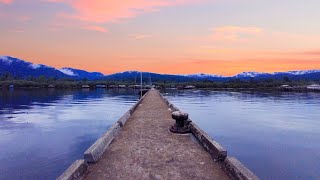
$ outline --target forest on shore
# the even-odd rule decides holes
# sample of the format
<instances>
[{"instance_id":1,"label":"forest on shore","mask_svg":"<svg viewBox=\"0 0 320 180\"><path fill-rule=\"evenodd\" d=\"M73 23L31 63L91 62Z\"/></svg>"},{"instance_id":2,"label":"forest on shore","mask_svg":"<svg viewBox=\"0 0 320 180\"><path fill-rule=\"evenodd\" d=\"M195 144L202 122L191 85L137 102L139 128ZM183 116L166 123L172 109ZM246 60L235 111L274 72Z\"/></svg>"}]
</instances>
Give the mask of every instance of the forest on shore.
<instances>
[{"instance_id":1,"label":"forest on shore","mask_svg":"<svg viewBox=\"0 0 320 180\"><path fill-rule=\"evenodd\" d=\"M159 88L183 88L187 86L194 88L255 88L259 89L272 88L286 88L284 89L293 88L302 89L306 87L311 84L319 84L320 81L300 80L295 80L285 77L281 79L255 79L253 78L244 80L235 78L224 81L216 81L204 79L205 80L197 80L182 82L168 81L164 80L152 82L152 86L153 85ZM138 87L140 80L136 83L133 79L132 81L126 80L99 80L77 79L59 78L61 79L47 77L43 76L35 77L31 77L24 79L15 78L10 76L0 76L0 88L8 88L12 87L17 88L79 88L88 87L93 88L102 87L106 88L127 87ZM147 79L143 81L143 85L151 86Z\"/></svg>"}]
</instances>

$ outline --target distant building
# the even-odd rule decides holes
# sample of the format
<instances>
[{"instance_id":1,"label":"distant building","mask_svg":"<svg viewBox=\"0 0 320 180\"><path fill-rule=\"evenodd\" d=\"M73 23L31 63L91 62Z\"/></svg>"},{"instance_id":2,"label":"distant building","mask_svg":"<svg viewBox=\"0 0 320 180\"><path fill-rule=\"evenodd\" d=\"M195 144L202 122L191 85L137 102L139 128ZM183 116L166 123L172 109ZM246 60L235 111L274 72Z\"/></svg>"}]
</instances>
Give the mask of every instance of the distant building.
<instances>
[{"instance_id":1,"label":"distant building","mask_svg":"<svg viewBox=\"0 0 320 180\"><path fill-rule=\"evenodd\" d=\"M193 85L187 85L183 88L186 89L194 89L196 87Z\"/></svg>"},{"instance_id":2,"label":"distant building","mask_svg":"<svg viewBox=\"0 0 320 180\"><path fill-rule=\"evenodd\" d=\"M176 88L180 90L184 89L184 86L177 86Z\"/></svg>"},{"instance_id":3,"label":"distant building","mask_svg":"<svg viewBox=\"0 0 320 180\"><path fill-rule=\"evenodd\" d=\"M126 85L119 85L119 88L126 88Z\"/></svg>"},{"instance_id":4,"label":"distant building","mask_svg":"<svg viewBox=\"0 0 320 180\"><path fill-rule=\"evenodd\" d=\"M307 89L314 90L320 90L320 85L318 84L313 84L308 86L307 85Z\"/></svg>"},{"instance_id":5,"label":"distant building","mask_svg":"<svg viewBox=\"0 0 320 180\"><path fill-rule=\"evenodd\" d=\"M50 84L49 86L48 84L48 88L55 88L55 85Z\"/></svg>"},{"instance_id":6,"label":"distant building","mask_svg":"<svg viewBox=\"0 0 320 180\"><path fill-rule=\"evenodd\" d=\"M107 86L110 88L118 88L118 85L111 85Z\"/></svg>"},{"instance_id":7,"label":"distant building","mask_svg":"<svg viewBox=\"0 0 320 180\"><path fill-rule=\"evenodd\" d=\"M280 89L292 89L292 86L288 85L282 85L281 84Z\"/></svg>"},{"instance_id":8,"label":"distant building","mask_svg":"<svg viewBox=\"0 0 320 180\"><path fill-rule=\"evenodd\" d=\"M153 87L150 85L145 85L146 90L147 89L151 89Z\"/></svg>"},{"instance_id":9,"label":"distant building","mask_svg":"<svg viewBox=\"0 0 320 180\"><path fill-rule=\"evenodd\" d=\"M106 85L96 85L96 88L106 88Z\"/></svg>"},{"instance_id":10,"label":"distant building","mask_svg":"<svg viewBox=\"0 0 320 180\"><path fill-rule=\"evenodd\" d=\"M90 88L90 86L88 85L82 85L82 88Z\"/></svg>"},{"instance_id":11,"label":"distant building","mask_svg":"<svg viewBox=\"0 0 320 180\"><path fill-rule=\"evenodd\" d=\"M135 90L136 89L138 89L142 86L138 85L134 85Z\"/></svg>"}]
</instances>

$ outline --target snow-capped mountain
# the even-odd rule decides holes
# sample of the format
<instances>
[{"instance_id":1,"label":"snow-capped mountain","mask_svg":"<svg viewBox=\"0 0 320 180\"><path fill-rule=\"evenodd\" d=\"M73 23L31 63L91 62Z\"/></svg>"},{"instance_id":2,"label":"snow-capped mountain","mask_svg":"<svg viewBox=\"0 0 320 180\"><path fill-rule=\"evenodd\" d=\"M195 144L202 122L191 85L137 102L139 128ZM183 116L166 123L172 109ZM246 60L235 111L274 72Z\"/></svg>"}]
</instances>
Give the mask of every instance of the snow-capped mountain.
<instances>
[{"instance_id":1,"label":"snow-capped mountain","mask_svg":"<svg viewBox=\"0 0 320 180\"><path fill-rule=\"evenodd\" d=\"M64 68L58 69L48 66L40 64L36 64L32 63L16 58L8 56L0 56L0 76L7 73L15 77L21 78L36 77L42 76L58 78L86 79L93 80L97 79L116 80L134 81L138 82L140 78L140 71L128 71L107 75L97 72L89 72L82 70L71 68ZM292 79L320 80L320 70L306 70L302 71L297 71L279 72L271 73L249 72L245 72L229 77L210 74L205 74L201 73L197 74L177 75L164 74L160 74L148 72L143 72L143 76L144 82L152 81L185 82L199 80L224 81L236 78L244 80L255 79L282 79L286 77Z\"/></svg>"},{"instance_id":2,"label":"snow-capped mountain","mask_svg":"<svg viewBox=\"0 0 320 180\"><path fill-rule=\"evenodd\" d=\"M79 75L73 72L73 71L68 68L62 68L57 70L59 70L59 71L69 76L77 76Z\"/></svg>"},{"instance_id":3,"label":"snow-capped mountain","mask_svg":"<svg viewBox=\"0 0 320 180\"><path fill-rule=\"evenodd\" d=\"M104 77L104 74L97 72L89 72L82 70L71 68L61 68L63 69L59 69L59 71L69 76L82 78L91 79L99 79Z\"/></svg>"},{"instance_id":4,"label":"snow-capped mountain","mask_svg":"<svg viewBox=\"0 0 320 180\"><path fill-rule=\"evenodd\" d=\"M1 63L8 64L8 65L15 61L18 61L19 59L8 57L10 56L0 56L0 59Z\"/></svg>"},{"instance_id":5,"label":"snow-capped mountain","mask_svg":"<svg viewBox=\"0 0 320 180\"><path fill-rule=\"evenodd\" d=\"M278 72L272 73L273 75L280 74L285 74L298 75L302 75L314 73L319 73L320 71L320 70L304 70L300 71L294 71L282 72Z\"/></svg>"},{"instance_id":6,"label":"snow-capped mountain","mask_svg":"<svg viewBox=\"0 0 320 180\"><path fill-rule=\"evenodd\" d=\"M40 64L36 64L29 62L16 58L8 56L0 56L0 75L3 74L8 73L15 77L21 78L36 77L42 76L58 78L69 78L84 79L82 78L91 79L98 79L104 76L103 74L95 72L89 72L81 70L76 69L68 68L57 69L52 67Z\"/></svg>"},{"instance_id":7,"label":"snow-capped mountain","mask_svg":"<svg viewBox=\"0 0 320 180\"><path fill-rule=\"evenodd\" d=\"M317 78L320 79L320 70L300 70L302 71L297 71L279 72L269 73L251 72L244 72L234 76L230 77L231 78L247 79L249 78L266 79L271 78L278 79L286 77L294 79L304 78L305 79L309 79L309 78L313 79Z\"/></svg>"},{"instance_id":8,"label":"snow-capped mountain","mask_svg":"<svg viewBox=\"0 0 320 180\"><path fill-rule=\"evenodd\" d=\"M197 78L218 78L222 77L222 76L211 74L197 73L199 74L192 74L180 75L183 76Z\"/></svg>"},{"instance_id":9,"label":"snow-capped mountain","mask_svg":"<svg viewBox=\"0 0 320 180\"><path fill-rule=\"evenodd\" d=\"M20 59L8 56L0 56L0 74L10 73L13 76L21 78L34 77L44 76L51 77L61 78L66 77L65 75L56 69L55 68L44 65L39 64L35 64L21 60Z\"/></svg>"},{"instance_id":10,"label":"snow-capped mountain","mask_svg":"<svg viewBox=\"0 0 320 180\"><path fill-rule=\"evenodd\" d=\"M241 73L235 76L233 76L231 77L238 78L252 78L263 75L269 75L266 73L252 72L244 72L242 73Z\"/></svg>"}]
</instances>

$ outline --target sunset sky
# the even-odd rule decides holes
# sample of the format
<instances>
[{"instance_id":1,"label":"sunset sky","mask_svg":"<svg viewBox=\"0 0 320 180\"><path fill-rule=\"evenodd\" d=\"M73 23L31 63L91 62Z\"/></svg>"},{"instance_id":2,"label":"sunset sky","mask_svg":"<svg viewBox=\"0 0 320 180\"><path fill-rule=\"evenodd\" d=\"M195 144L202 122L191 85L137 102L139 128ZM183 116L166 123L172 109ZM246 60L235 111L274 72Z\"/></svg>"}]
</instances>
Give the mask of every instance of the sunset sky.
<instances>
[{"instance_id":1,"label":"sunset sky","mask_svg":"<svg viewBox=\"0 0 320 180\"><path fill-rule=\"evenodd\" d=\"M222 75L232 75L245 71L273 72L280 71L314 69L320 69L320 0L171 0L0 0L0 55L7 55L17 57L35 63L50 65L57 68L70 67L101 72L107 74L129 70L148 71L160 73L181 74L206 73Z\"/></svg>"}]
</instances>

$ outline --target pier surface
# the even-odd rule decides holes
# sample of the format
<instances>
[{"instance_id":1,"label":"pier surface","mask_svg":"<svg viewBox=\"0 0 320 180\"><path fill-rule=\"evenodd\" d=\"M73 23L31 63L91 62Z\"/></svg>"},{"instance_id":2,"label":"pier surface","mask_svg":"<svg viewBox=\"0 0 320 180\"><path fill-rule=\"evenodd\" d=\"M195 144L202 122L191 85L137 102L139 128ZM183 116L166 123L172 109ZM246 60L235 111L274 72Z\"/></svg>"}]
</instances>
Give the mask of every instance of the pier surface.
<instances>
[{"instance_id":1,"label":"pier surface","mask_svg":"<svg viewBox=\"0 0 320 180\"><path fill-rule=\"evenodd\" d=\"M129 119L127 123L122 128L120 134L116 137L97 163L91 165L89 170L84 179L212 179L223 180L229 178L222 169L220 163L214 161L209 154L193 136L192 134L184 135L173 134L167 129L176 122L170 117L172 112L166 103L161 97L158 91L152 89L144 98L136 110Z\"/></svg>"}]
</instances>

